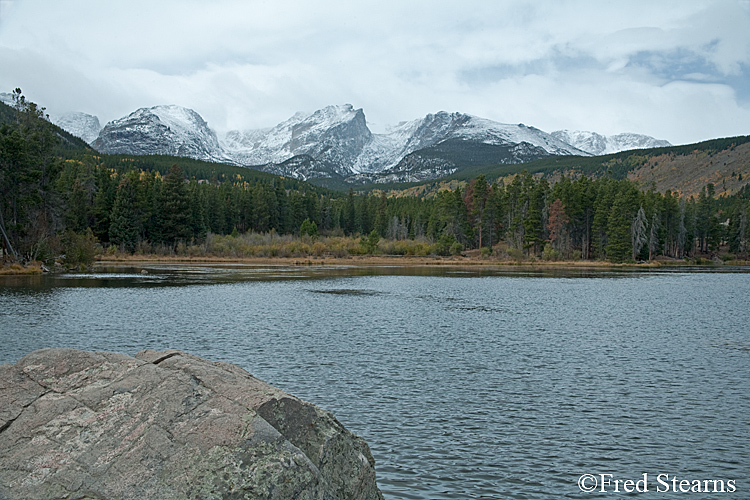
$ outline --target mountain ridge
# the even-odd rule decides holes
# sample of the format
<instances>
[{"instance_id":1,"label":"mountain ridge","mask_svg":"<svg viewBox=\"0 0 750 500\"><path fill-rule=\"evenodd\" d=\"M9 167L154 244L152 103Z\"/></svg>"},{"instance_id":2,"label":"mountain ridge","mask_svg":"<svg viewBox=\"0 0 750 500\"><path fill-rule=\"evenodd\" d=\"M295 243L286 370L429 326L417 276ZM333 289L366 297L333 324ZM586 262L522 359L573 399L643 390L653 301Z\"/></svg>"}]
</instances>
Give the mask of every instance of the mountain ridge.
<instances>
[{"instance_id":1,"label":"mountain ridge","mask_svg":"<svg viewBox=\"0 0 750 500\"><path fill-rule=\"evenodd\" d=\"M180 156L247 167L305 180L316 179L336 179L352 184L418 181L440 178L465 168L489 164L517 164L554 156L587 156L620 146L670 144L641 134L622 134L609 138L593 132L556 131L551 134L523 124L506 124L463 113L441 111L388 128L385 133L374 133L369 129L363 109L345 104L327 106L311 113L300 112L271 128L228 131L219 137L196 111L175 105L163 105L139 109L124 117L107 123L96 139L90 142L95 149L108 154L155 154ZM81 115L79 121L89 117Z\"/></svg>"},{"instance_id":2,"label":"mountain ridge","mask_svg":"<svg viewBox=\"0 0 750 500\"><path fill-rule=\"evenodd\" d=\"M659 140L647 135L632 133L622 133L610 136L605 136L595 132L585 131L558 130L552 132L551 135L566 143L570 144L595 156L599 156L629 150L671 146L672 144L664 140Z\"/></svg>"}]
</instances>

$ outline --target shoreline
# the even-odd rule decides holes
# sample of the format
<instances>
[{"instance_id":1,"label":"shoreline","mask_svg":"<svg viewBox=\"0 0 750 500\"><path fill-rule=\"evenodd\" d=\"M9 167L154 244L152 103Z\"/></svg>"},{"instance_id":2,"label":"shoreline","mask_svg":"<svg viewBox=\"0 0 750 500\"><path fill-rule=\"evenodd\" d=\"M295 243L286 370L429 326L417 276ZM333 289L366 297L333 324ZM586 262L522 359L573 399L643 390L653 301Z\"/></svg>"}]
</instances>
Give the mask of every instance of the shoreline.
<instances>
[{"instance_id":1,"label":"shoreline","mask_svg":"<svg viewBox=\"0 0 750 500\"><path fill-rule=\"evenodd\" d=\"M648 269L678 267L703 268L720 268L726 265L733 266L750 266L750 261L735 260L724 262L705 261L699 264L685 260L658 260L640 263L617 263L606 261L561 261L527 260L517 261L482 258L478 256L436 256L432 257L409 255L351 255L340 257L332 256L320 257L316 256L300 257L268 257L170 256L150 254L132 255L101 255L92 263L92 267L151 264L198 265L212 265L231 264L251 266L295 266L299 267L322 266L405 267L421 266L426 267L444 267L486 269L508 268L541 269L594 269L617 268ZM43 274L41 266L35 264L25 267L16 264L9 266L0 266L0 276L35 276Z\"/></svg>"},{"instance_id":2,"label":"shoreline","mask_svg":"<svg viewBox=\"0 0 750 500\"><path fill-rule=\"evenodd\" d=\"M732 261L719 263L697 264L685 260L655 261L640 263L617 263L606 261L560 261L526 260L521 261L499 260L469 256L430 257L407 255L371 255L336 257L332 256L322 257L206 257L143 255L130 255L126 256L109 256L97 259L93 265L113 265L147 263L182 264L223 264L305 266L346 265L357 266L393 266L397 267L422 266L447 267L487 267L492 268L503 267L516 268L521 267L544 268L634 268L687 267L720 267L724 265L749 265L748 261Z\"/></svg>"}]
</instances>

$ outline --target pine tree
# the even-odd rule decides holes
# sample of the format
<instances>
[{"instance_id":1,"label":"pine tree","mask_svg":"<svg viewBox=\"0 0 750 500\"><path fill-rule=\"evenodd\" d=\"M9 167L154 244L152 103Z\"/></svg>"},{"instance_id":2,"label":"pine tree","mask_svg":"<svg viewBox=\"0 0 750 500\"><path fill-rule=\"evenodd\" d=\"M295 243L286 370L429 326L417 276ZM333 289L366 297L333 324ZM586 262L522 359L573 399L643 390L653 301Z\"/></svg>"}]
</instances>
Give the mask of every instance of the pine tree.
<instances>
[{"instance_id":1,"label":"pine tree","mask_svg":"<svg viewBox=\"0 0 750 500\"><path fill-rule=\"evenodd\" d=\"M635 261L640 253L647 240L646 235L646 226L647 218L642 205L638 211L636 216L631 226L632 249L633 247L632 258Z\"/></svg>"},{"instance_id":2,"label":"pine tree","mask_svg":"<svg viewBox=\"0 0 750 500\"><path fill-rule=\"evenodd\" d=\"M652 217L652 219L649 230L648 244L649 252L649 261L653 260L653 258L659 247L659 221L658 214L655 212Z\"/></svg>"},{"instance_id":3,"label":"pine tree","mask_svg":"<svg viewBox=\"0 0 750 500\"><path fill-rule=\"evenodd\" d=\"M190 211L188 194L184 176L182 171L176 164L171 167L169 172L163 179L162 193L163 197L163 232L164 242L169 245L176 245L178 241L188 241L192 236L190 225Z\"/></svg>"},{"instance_id":4,"label":"pine tree","mask_svg":"<svg viewBox=\"0 0 750 500\"><path fill-rule=\"evenodd\" d=\"M138 237L140 233L139 217L137 211L137 196L135 187L130 176L124 176L119 185L110 217L111 222L109 228L109 241L115 245L122 246L127 252L133 252L138 242Z\"/></svg>"},{"instance_id":5,"label":"pine tree","mask_svg":"<svg viewBox=\"0 0 750 500\"><path fill-rule=\"evenodd\" d=\"M54 188L63 165L53 150L57 140L53 134L44 114L44 109L25 99L20 89L15 89L12 96L15 110L15 123L7 123L0 126L0 245L6 246L7 250L18 259L35 260L49 239L62 228L61 207L63 202Z\"/></svg>"},{"instance_id":6,"label":"pine tree","mask_svg":"<svg viewBox=\"0 0 750 500\"><path fill-rule=\"evenodd\" d=\"M550 242L556 250L564 254L567 254L567 248L564 248L563 240L565 239L563 231L565 226L569 221L565 208L561 200L558 197L550 206L548 219L549 239Z\"/></svg>"},{"instance_id":7,"label":"pine tree","mask_svg":"<svg viewBox=\"0 0 750 500\"><path fill-rule=\"evenodd\" d=\"M151 186L150 201L150 209L149 218L146 225L146 230L150 244L158 245L164 243L163 222L164 203L163 202L163 182L154 182Z\"/></svg>"},{"instance_id":8,"label":"pine tree","mask_svg":"<svg viewBox=\"0 0 750 500\"><path fill-rule=\"evenodd\" d=\"M607 242L606 249L607 259L616 262L623 261L631 257L633 252L631 236L631 227L633 219L637 213L638 190L628 181L618 181L617 190L607 223L606 233L607 237Z\"/></svg>"},{"instance_id":9,"label":"pine tree","mask_svg":"<svg viewBox=\"0 0 750 500\"><path fill-rule=\"evenodd\" d=\"M529 177L532 183L528 189L528 206L525 218L523 223L524 227L525 240L524 247L537 256L542 250L544 239L544 215L543 211L545 207L548 185L545 179L535 183L530 175Z\"/></svg>"},{"instance_id":10,"label":"pine tree","mask_svg":"<svg viewBox=\"0 0 750 500\"><path fill-rule=\"evenodd\" d=\"M354 233L356 225L356 210L353 189L350 188L347 196L342 215L341 226L345 234L349 235Z\"/></svg>"},{"instance_id":11,"label":"pine tree","mask_svg":"<svg viewBox=\"0 0 750 500\"><path fill-rule=\"evenodd\" d=\"M477 237L477 247L480 248L483 246L483 235L487 221L485 218L486 207L489 194L489 187L484 175L481 175L470 184L470 190L467 190L467 198L470 202L468 206L470 219L476 229L475 233Z\"/></svg>"}]
</instances>

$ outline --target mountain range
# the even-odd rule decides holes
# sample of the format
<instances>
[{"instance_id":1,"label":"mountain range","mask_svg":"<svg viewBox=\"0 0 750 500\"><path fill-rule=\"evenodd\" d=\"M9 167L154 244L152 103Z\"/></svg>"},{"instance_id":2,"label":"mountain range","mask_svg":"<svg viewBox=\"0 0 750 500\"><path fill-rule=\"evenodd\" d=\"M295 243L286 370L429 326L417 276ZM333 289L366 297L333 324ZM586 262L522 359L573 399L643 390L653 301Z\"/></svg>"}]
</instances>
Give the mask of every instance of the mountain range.
<instances>
[{"instance_id":1,"label":"mountain range","mask_svg":"<svg viewBox=\"0 0 750 500\"><path fill-rule=\"evenodd\" d=\"M550 134L523 124L505 124L462 113L440 112L393 126L380 135L370 131L362 109L346 104L325 107L312 113L298 113L272 128L242 131L234 130L218 136L196 111L173 105L165 105L139 109L127 116L110 122L99 131L98 118L81 112L51 118L60 127L83 138L100 152L108 154L171 155L249 167L302 180L319 179L336 179L355 184L386 182L408 182L430 180L450 175L463 168L494 164L518 164L552 156L585 156L605 154L630 149L669 146L668 142L637 134L606 136L592 132L560 130Z\"/></svg>"}]
</instances>

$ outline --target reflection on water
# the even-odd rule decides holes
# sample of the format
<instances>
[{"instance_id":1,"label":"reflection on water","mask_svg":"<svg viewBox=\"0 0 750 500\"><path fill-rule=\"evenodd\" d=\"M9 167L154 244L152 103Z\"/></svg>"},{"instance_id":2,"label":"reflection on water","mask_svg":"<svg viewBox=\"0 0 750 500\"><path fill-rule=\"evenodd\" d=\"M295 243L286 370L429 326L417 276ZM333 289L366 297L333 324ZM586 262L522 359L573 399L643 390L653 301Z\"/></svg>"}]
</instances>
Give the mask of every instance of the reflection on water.
<instances>
[{"instance_id":1,"label":"reflection on water","mask_svg":"<svg viewBox=\"0 0 750 500\"><path fill-rule=\"evenodd\" d=\"M0 278L0 362L12 362L33 349L50 346L127 352L173 348L238 364L259 377L334 412L339 420L368 441L376 458L379 484L387 499L560 498L607 498L607 494L582 494L575 483L581 474L608 472L625 479L664 473L687 479L736 479L739 492L748 491L747 472L750 468L750 321L747 315L750 275L727 267L717 274L691 270L472 269L321 266L317 267L251 266L150 266L102 269L95 273L58 276ZM664 498L653 491L638 498Z\"/></svg>"}]
</instances>

